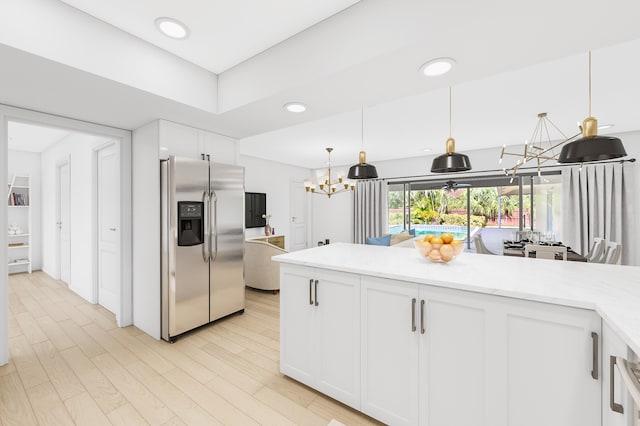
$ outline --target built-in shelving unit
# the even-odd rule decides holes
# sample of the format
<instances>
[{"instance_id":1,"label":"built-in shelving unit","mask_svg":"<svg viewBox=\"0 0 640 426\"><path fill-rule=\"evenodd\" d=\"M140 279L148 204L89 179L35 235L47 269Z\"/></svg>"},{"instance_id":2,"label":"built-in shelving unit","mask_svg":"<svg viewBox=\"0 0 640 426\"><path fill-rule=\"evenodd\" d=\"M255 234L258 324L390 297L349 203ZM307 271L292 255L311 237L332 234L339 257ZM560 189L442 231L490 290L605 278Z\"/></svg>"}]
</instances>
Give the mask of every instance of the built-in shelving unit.
<instances>
[{"instance_id":1,"label":"built-in shelving unit","mask_svg":"<svg viewBox=\"0 0 640 426\"><path fill-rule=\"evenodd\" d=\"M31 212L30 203L31 199L30 184L30 175L15 175L10 178L10 183L8 187L8 259L9 273L25 272L32 273L31 225Z\"/></svg>"}]
</instances>

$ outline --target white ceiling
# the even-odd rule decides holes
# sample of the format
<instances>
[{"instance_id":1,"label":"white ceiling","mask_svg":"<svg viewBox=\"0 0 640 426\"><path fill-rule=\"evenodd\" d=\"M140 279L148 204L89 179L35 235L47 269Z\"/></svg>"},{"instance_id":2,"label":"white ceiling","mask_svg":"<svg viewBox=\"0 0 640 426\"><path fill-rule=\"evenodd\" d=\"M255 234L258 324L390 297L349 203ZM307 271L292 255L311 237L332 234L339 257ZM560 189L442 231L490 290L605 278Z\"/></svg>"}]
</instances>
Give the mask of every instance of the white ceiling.
<instances>
[{"instance_id":1,"label":"white ceiling","mask_svg":"<svg viewBox=\"0 0 640 426\"><path fill-rule=\"evenodd\" d=\"M132 41L125 57L118 57L118 45L88 36L87 27L104 32L117 30L79 11L64 22L66 32L78 39L74 51L64 51L65 43L51 43L54 33L35 30L36 11L43 7L39 0L8 0L0 21L0 102L127 129L135 129L154 119L163 118L239 138L239 153L312 168L325 166L325 146L334 146L334 164L354 163L360 146L360 107L365 106L365 146L370 162L427 154L421 150L431 147L433 155L443 151L448 132L447 85L453 85L454 114L453 133L460 151L522 142L533 130L537 113L544 111L565 133L573 133L576 122L586 117L586 51L594 50L593 113L603 123L615 123L608 133L640 129L637 101L640 97L640 24L640 1L611 0L604 6L596 0L540 0L535 3L489 0L481 3L456 0L446 2L363 0L227 70L218 75L218 113L209 112L183 100L117 78L117 73L149 76L170 86L174 80L164 77L163 70L127 66L142 36L123 33L115 39ZM236 54L248 37L253 44L276 35L280 29L268 24L261 37L250 31L245 36L224 40L220 53L199 45L193 37L177 44L182 59L191 48L208 58ZM419 76L417 70L426 60L441 56L453 56L459 64L448 76L430 79ZM215 13L192 2L167 2L179 18L190 26L187 15L213 22L224 8ZM116 73L107 75L84 64L98 55L113 57ZM281 106L292 99L305 102L310 108L303 114L286 113ZM144 8L139 1L120 5L120 9L160 10L161 1ZM132 12L135 28L146 26L150 18ZM246 20L230 13L225 19L237 28ZM302 14L292 18L301 29L311 25ZM94 7L107 8L120 2L91 2ZM354 2L333 3L336 11ZM139 57L154 53L140 49ZM50 2L63 10L67 4ZM182 81L191 80L186 70Z\"/></svg>"},{"instance_id":2,"label":"white ceiling","mask_svg":"<svg viewBox=\"0 0 640 426\"><path fill-rule=\"evenodd\" d=\"M165 0L112 0L106 1L84 0L60 0L114 26L217 74L226 70L318 23L354 4L360 0L183 0L179 1ZM185 23L191 32L187 40L176 40L165 36L156 29L154 22L158 17L170 17Z\"/></svg>"},{"instance_id":3,"label":"white ceiling","mask_svg":"<svg viewBox=\"0 0 640 426\"><path fill-rule=\"evenodd\" d=\"M537 113L548 112L548 117L567 136L578 133L578 125L588 114L588 94L587 85L588 55L585 53L561 59L458 84L452 87L452 135L456 140L456 150L462 152L479 149L521 144L531 136L538 120ZM445 142L449 135L449 110L448 87L364 108L364 146L369 162L393 159L440 154L445 151ZM238 147L240 153L287 163L304 165L311 168L324 167L326 162L325 146L335 147L331 161L336 164L354 164L361 145L361 110L353 110L319 120L269 132L243 139ZM592 112L601 124L615 124L612 128L601 130L601 134L626 132L640 129L640 110L634 105L640 97L640 84L636 83L640 71L640 40L593 51L593 91ZM550 139L561 139L561 134L551 130Z\"/></svg>"},{"instance_id":4,"label":"white ceiling","mask_svg":"<svg viewBox=\"0 0 640 426\"><path fill-rule=\"evenodd\" d=\"M62 129L53 128L37 125L10 121L8 124L8 149L13 150L35 152L42 152L52 145L60 141L72 133Z\"/></svg>"}]
</instances>

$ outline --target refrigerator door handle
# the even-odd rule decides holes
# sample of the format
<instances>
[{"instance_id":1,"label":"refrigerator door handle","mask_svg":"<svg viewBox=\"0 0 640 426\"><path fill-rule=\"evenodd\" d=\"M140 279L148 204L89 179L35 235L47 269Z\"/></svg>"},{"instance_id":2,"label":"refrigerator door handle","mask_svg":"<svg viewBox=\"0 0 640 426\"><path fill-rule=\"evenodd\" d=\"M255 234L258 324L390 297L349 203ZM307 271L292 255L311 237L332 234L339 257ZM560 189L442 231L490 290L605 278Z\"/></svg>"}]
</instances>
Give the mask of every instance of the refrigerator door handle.
<instances>
[{"instance_id":1,"label":"refrigerator door handle","mask_svg":"<svg viewBox=\"0 0 640 426\"><path fill-rule=\"evenodd\" d=\"M205 263L209 262L210 256L210 249L206 249L209 230L208 228L209 224L207 212L208 207L210 211L210 197L209 199L208 194L205 190L202 195L202 201L204 204L205 213L204 211L204 227L205 237L202 246L202 256Z\"/></svg>"},{"instance_id":2,"label":"refrigerator door handle","mask_svg":"<svg viewBox=\"0 0 640 426\"><path fill-rule=\"evenodd\" d=\"M216 260L218 253L218 241L217 218L217 195L213 188L209 194L210 202L210 207L209 214L211 215L213 209L213 220L210 216L210 224L213 223L213 231L210 235L209 248L210 258L212 262ZM212 253L213 245L210 237L213 237L215 244L215 249ZM211 199L213 204L213 208L211 208Z\"/></svg>"}]
</instances>

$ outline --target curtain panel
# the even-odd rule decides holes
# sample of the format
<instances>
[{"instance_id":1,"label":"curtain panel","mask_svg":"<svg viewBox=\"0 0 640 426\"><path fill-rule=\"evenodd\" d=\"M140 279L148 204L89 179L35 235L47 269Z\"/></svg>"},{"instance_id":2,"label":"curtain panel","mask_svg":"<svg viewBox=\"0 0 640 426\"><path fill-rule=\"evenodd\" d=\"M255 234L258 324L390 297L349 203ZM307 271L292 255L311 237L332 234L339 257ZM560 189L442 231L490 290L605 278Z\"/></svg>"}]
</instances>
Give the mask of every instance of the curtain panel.
<instances>
[{"instance_id":1,"label":"curtain panel","mask_svg":"<svg viewBox=\"0 0 640 426\"><path fill-rule=\"evenodd\" d=\"M357 181L354 196L354 242L358 244L364 244L367 237L378 237L388 233L388 186L385 180L373 180L369 181Z\"/></svg>"},{"instance_id":2,"label":"curtain panel","mask_svg":"<svg viewBox=\"0 0 640 426\"><path fill-rule=\"evenodd\" d=\"M577 166L562 169L563 227L562 233L564 243L572 247L575 251L586 254L593 243L593 238L598 237L622 244L622 264L633 264L635 260L635 222L633 217L634 201L633 191L634 171L632 163L609 163L582 166L582 170Z\"/></svg>"}]
</instances>

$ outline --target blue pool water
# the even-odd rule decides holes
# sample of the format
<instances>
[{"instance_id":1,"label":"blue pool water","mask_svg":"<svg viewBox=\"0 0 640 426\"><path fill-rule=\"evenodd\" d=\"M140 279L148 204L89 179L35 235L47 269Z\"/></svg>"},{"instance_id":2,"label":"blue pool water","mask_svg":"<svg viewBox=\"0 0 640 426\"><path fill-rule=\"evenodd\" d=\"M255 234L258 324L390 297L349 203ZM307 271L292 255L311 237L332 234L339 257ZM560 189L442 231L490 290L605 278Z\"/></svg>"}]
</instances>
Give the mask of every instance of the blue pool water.
<instances>
[{"instance_id":1,"label":"blue pool water","mask_svg":"<svg viewBox=\"0 0 640 426\"><path fill-rule=\"evenodd\" d=\"M441 225L423 225L415 224L410 227L416 230L416 236L429 234L438 235L449 232L458 240L464 240L467 236L467 226ZM403 230L403 225L394 225L389 227L389 234L397 234ZM476 228L472 228L472 234L475 229Z\"/></svg>"}]
</instances>

